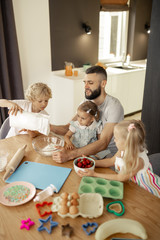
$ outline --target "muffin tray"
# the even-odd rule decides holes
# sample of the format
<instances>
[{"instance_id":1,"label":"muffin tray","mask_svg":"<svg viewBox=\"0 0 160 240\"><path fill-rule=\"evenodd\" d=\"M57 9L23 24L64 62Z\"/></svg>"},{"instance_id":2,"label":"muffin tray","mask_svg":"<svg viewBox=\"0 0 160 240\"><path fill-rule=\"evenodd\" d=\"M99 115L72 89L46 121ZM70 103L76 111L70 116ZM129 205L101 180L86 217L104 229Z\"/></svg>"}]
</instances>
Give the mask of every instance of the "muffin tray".
<instances>
[{"instance_id":1,"label":"muffin tray","mask_svg":"<svg viewBox=\"0 0 160 240\"><path fill-rule=\"evenodd\" d=\"M60 195L60 197L54 197L53 200L53 204L51 208L52 212L57 212L59 216L60 216L63 218L68 217L75 218L79 216L81 216L85 218L96 218L102 215L103 211L103 200L102 196L98 193L86 193L79 195L78 204L78 206L71 206L73 207L77 207L78 211L78 212L74 214L74 212L71 213L69 212L65 214L61 214L60 212L60 208L62 207L61 203L62 199ZM68 207L69 205L68 206L69 201L68 200L67 205Z\"/></svg>"},{"instance_id":2,"label":"muffin tray","mask_svg":"<svg viewBox=\"0 0 160 240\"><path fill-rule=\"evenodd\" d=\"M123 199L123 183L118 181L108 180L102 178L90 177L83 177L80 183L79 189L78 192L79 194L86 193L98 193L102 195L102 197L110 198L115 199Z\"/></svg>"}]
</instances>

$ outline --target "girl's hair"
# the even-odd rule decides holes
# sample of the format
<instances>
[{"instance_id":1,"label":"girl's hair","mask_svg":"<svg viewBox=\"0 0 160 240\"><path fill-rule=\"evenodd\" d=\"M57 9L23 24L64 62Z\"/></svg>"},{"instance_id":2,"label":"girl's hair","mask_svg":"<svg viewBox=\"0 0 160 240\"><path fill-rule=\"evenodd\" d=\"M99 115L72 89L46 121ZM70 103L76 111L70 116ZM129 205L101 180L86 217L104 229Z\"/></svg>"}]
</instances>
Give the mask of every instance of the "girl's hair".
<instances>
[{"instance_id":1,"label":"girl's hair","mask_svg":"<svg viewBox=\"0 0 160 240\"><path fill-rule=\"evenodd\" d=\"M85 101L85 102L80 105L79 104L78 110L80 110L86 112L92 116L94 116L96 121L99 121L100 117L100 114L97 106L94 102L90 101Z\"/></svg>"},{"instance_id":2,"label":"girl's hair","mask_svg":"<svg viewBox=\"0 0 160 240\"><path fill-rule=\"evenodd\" d=\"M123 121L122 121L115 126L115 131L119 131L118 132L124 141L125 143L125 149L123 159L125 162L125 168L123 171L126 173L130 173L139 166L139 155L138 157L139 152L141 152L146 148L145 139L145 130L143 122L139 120L125 120Z\"/></svg>"},{"instance_id":3,"label":"girl's hair","mask_svg":"<svg viewBox=\"0 0 160 240\"><path fill-rule=\"evenodd\" d=\"M51 90L46 84L38 82L39 83L35 83L29 86L25 93L26 100L27 98L30 102L31 101L35 100L42 95L44 96L48 96L48 98L52 98L52 94Z\"/></svg>"}]
</instances>

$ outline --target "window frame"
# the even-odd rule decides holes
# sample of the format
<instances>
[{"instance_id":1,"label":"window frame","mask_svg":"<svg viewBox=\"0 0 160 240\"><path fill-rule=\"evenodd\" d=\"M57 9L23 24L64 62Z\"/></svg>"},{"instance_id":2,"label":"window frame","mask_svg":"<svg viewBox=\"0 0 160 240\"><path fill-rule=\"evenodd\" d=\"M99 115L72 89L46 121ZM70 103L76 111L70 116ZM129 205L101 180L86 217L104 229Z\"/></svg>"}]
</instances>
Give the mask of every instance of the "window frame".
<instances>
[{"instance_id":1,"label":"window frame","mask_svg":"<svg viewBox=\"0 0 160 240\"><path fill-rule=\"evenodd\" d=\"M124 54L127 55L127 45L128 29L129 11L110 12L111 11L100 11L99 16L99 36L98 57L98 61L102 62L103 63L109 63L121 61ZM113 16L119 15L118 18L122 18L122 19L121 23L118 19L118 25L117 31L119 31L121 32L120 36L119 34L116 35L120 37L119 38L117 42L117 44L118 48L117 48L116 52L116 56L111 57L113 56L111 55L110 57L102 58L100 54L100 41L102 41L100 34L101 34L101 28L105 26L105 24L101 25L100 20L101 22L102 17L106 20L107 17L105 16L106 14L104 13L108 13L110 14L110 18ZM103 48L104 50L109 49L108 46L110 46L110 42L111 32L110 27L111 29L111 19L110 19L107 25L108 30L109 28L110 33L107 38L108 44L106 44L105 48ZM121 42L118 47L118 42L118 41L122 41ZM119 55L118 56L117 51L119 51ZM121 14L121 17L120 15Z\"/></svg>"}]
</instances>

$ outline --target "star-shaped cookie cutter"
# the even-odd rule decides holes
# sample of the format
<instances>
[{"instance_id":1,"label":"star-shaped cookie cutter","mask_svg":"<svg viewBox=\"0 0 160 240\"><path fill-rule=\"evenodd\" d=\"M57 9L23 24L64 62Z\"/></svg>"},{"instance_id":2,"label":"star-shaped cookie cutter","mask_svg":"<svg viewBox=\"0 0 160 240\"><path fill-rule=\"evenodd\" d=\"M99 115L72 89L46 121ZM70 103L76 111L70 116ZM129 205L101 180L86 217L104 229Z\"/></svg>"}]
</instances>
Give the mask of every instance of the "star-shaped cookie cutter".
<instances>
[{"instance_id":1,"label":"star-shaped cookie cutter","mask_svg":"<svg viewBox=\"0 0 160 240\"><path fill-rule=\"evenodd\" d=\"M21 223L22 223L20 227L20 229L27 228L25 229L30 230L30 227L35 224L33 221L32 222L30 218L26 219L28 220L22 220ZM27 223L28 223L28 224L27 225Z\"/></svg>"},{"instance_id":2,"label":"star-shaped cookie cutter","mask_svg":"<svg viewBox=\"0 0 160 240\"><path fill-rule=\"evenodd\" d=\"M45 219L39 219L39 220L41 224L38 228L37 230L40 231L46 230L49 234L52 232L52 228L57 226L59 224L57 222L53 222L52 219L52 215L50 215L47 219L43 220ZM49 229L45 227L44 228L44 224L48 222L49 220L50 222L50 229Z\"/></svg>"},{"instance_id":3,"label":"star-shaped cookie cutter","mask_svg":"<svg viewBox=\"0 0 160 240\"><path fill-rule=\"evenodd\" d=\"M98 224L95 222L87 222L87 223L82 225L82 227L86 234L89 235L95 232L98 227ZM87 231L88 226L89 227L93 227L94 228L89 231Z\"/></svg>"}]
</instances>

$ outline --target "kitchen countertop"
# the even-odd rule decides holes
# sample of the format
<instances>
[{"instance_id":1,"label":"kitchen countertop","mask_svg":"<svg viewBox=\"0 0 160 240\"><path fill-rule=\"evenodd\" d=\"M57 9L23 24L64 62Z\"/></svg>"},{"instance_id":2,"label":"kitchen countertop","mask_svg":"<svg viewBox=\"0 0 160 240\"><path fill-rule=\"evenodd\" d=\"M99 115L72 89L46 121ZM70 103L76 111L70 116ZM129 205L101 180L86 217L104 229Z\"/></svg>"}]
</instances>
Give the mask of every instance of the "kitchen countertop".
<instances>
[{"instance_id":1,"label":"kitchen countertop","mask_svg":"<svg viewBox=\"0 0 160 240\"><path fill-rule=\"evenodd\" d=\"M131 61L129 66L131 66L136 67L136 68L128 70L124 69L116 68L113 66L121 66L122 64L121 62L117 63L107 64L106 63L107 69L106 69L108 76L113 76L118 74L124 74L137 71L141 71L146 69L146 60L140 60L136 61ZM85 73L83 69L84 68L74 68L73 71L73 73L75 69L76 70L78 71L78 76L66 76L65 74L65 70L61 70L53 71L53 75L63 78L71 80L82 80L84 77Z\"/></svg>"}]
</instances>

